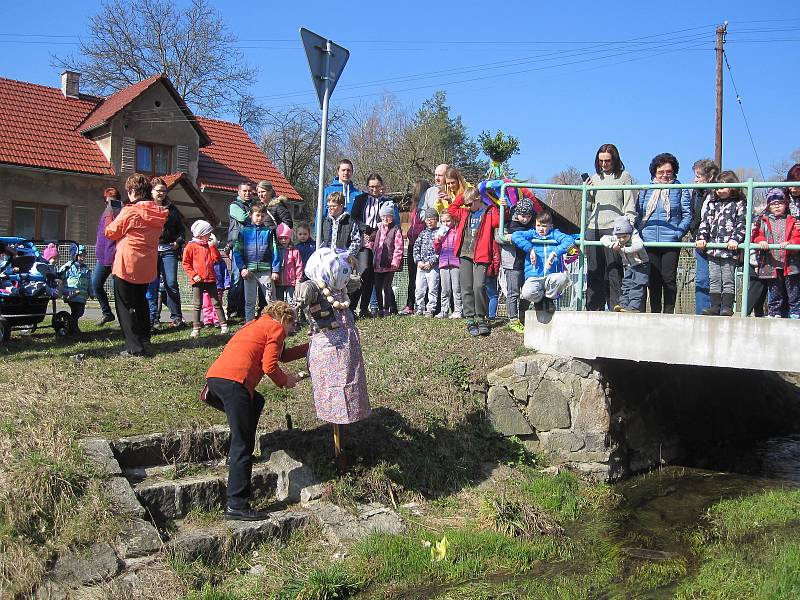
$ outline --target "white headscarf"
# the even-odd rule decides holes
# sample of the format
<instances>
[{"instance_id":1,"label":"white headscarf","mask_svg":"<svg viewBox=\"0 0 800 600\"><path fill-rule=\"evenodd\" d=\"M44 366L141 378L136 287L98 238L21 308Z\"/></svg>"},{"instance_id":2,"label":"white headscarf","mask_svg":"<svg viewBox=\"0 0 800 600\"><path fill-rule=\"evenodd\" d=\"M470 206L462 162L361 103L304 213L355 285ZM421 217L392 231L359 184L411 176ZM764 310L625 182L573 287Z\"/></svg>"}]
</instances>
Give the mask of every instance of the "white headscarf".
<instances>
[{"instance_id":1,"label":"white headscarf","mask_svg":"<svg viewBox=\"0 0 800 600\"><path fill-rule=\"evenodd\" d=\"M346 251L327 248L320 248L309 257L305 269L306 276L318 285L323 284L333 290L345 290L351 274L352 268L348 260L349 255Z\"/></svg>"}]
</instances>

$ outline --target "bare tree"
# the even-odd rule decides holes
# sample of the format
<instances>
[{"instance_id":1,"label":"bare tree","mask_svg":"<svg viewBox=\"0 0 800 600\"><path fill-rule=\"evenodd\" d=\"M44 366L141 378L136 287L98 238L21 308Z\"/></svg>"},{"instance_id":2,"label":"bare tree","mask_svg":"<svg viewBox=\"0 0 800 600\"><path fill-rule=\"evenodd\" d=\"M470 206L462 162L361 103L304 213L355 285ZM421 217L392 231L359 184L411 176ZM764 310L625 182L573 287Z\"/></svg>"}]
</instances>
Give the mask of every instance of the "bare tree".
<instances>
[{"instance_id":1,"label":"bare tree","mask_svg":"<svg viewBox=\"0 0 800 600\"><path fill-rule=\"evenodd\" d=\"M301 106L296 106L281 110L274 109L265 111L261 139L262 150L275 166L280 169L289 182L299 192L306 202L306 216L312 215L316 197L321 129L321 114ZM347 115L344 111L335 109L329 112L328 139L328 149L329 165L338 159L342 145L343 131Z\"/></svg>"},{"instance_id":2,"label":"bare tree","mask_svg":"<svg viewBox=\"0 0 800 600\"><path fill-rule=\"evenodd\" d=\"M550 206L564 217L576 224L580 224L581 192L576 190L548 190L545 199ZM567 168L557 173L550 179L549 183L560 185L581 185L582 181L580 170L573 166L568 166Z\"/></svg>"},{"instance_id":3,"label":"bare tree","mask_svg":"<svg viewBox=\"0 0 800 600\"><path fill-rule=\"evenodd\" d=\"M239 97L235 103L238 122L253 139L259 139L261 131L266 122L267 112L266 108L256 102L254 97L248 93Z\"/></svg>"},{"instance_id":4,"label":"bare tree","mask_svg":"<svg viewBox=\"0 0 800 600\"><path fill-rule=\"evenodd\" d=\"M771 181L783 181L785 178L790 168L795 164L800 163L800 147L791 153L788 159L785 159L771 164L770 168L772 171L769 177Z\"/></svg>"},{"instance_id":5,"label":"bare tree","mask_svg":"<svg viewBox=\"0 0 800 600\"><path fill-rule=\"evenodd\" d=\"M236 40L208 0L193 0L186 9L179 9L170 0L112 0L102 4L99 12L90 18L88 35L81 39L77 56L53 57L53 66L80 72L89 92L101 95L107 95L159 73L165 73L188 104L199 112L211 116L227 112L236 112L236 104L255 75L255 70L246 65L241 52L235 48Z\"/></svg>"}]
</instances>

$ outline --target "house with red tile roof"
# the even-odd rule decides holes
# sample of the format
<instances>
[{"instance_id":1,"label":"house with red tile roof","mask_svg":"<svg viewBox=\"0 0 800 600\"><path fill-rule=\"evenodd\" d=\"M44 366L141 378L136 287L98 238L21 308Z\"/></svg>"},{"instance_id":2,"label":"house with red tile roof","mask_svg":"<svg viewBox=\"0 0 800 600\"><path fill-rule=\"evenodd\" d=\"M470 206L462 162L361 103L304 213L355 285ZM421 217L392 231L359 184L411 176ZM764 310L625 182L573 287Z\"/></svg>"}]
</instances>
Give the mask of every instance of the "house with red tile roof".
<instances>
[{"instance_id":1,"label":"house with red tile roof","mask_svg":"<svg viewBox=\"0 0 800 600\"><path fill-rule=\"evenodd\" d=\"M188 224L201 217L224 229L228 220L228 205L235 197L239 182L270 180L277 194L286 196L295 215L302 205L302 198L238 124L193 115L166 75L155 75L103 99L79 93L79 73L63 72L61 89L0 78L0 234L42 239L72 239L93 245L97 221L104 206L103 189L114 185L124 194L124 181L135 172L164 177L172 200Z\"/></svg>"}]
</instances>

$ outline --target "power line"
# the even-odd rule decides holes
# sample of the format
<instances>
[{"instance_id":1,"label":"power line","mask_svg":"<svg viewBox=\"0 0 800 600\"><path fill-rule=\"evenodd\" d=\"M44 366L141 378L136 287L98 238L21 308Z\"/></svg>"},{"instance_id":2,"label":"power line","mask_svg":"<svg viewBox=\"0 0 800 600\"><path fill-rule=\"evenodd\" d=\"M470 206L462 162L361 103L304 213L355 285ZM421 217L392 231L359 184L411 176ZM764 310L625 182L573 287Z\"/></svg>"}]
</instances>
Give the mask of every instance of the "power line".
<instances>
[{"instance_id":1,"label":"power line","mask_svg":"<svg viewBox=\"0 0 800 600\"><path fill-rule=\"evenodd\" d=\"M749 138L753 149L762 179L764 179L764 174L760 159L753 138L747 118L744 111L742 101L736 85L728 59L727 52L723 51L723 55L725 62L736 96L736 100L739 105Z\"/></svg>"}]
</instances>

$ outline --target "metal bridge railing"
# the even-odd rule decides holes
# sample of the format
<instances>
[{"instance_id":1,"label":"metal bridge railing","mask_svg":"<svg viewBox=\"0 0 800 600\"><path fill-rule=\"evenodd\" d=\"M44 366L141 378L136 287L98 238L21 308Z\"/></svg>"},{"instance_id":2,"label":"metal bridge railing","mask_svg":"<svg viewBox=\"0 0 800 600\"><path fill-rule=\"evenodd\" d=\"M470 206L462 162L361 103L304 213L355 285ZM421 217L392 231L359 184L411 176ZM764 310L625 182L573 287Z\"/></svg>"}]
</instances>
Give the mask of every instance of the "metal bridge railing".
<instances>
[{"instance_id":1,"label":"metal bridge railing","mask_svg":"<svg viewBox=\"0 0 800 600\"><path fill-rule=\"evenodd\" d=\"M753 191L758 188L773 188L800 187L800 182L759 182L749 181L737 183L663 184L607 185L597 184L589 185L585 183L577 185L522 183L503 183L501 189L501 200L507 200L507 188L543 189L581 191L580 229L577 290L577 310L583 310L585 270L585 247L590 246L603 246L600 241L586 240L588 192L599 190L629 190L637 192L641 190L652 189L705 189L738 188L746 190L747 208L746 212L745 241L739 247L744 253L745 261L749 261L750 251L754 247L751 241L753 213ZM744 318L747 314L750 274L750 268L744 268L742 274L741 297L741 314ZM644 242L645 248L695 248L694 242ZM499 231L501 235L505 233L505 210L500 210ZM706 249L723 249L727 245L716 243L708 243ZM785 247L789 250L800 250L800 245L795 244ZM533 243L552 245L553 241L534 241ZM768 249L780 249L779 244L770 244Z\"/></svg>"}]
</instances>

